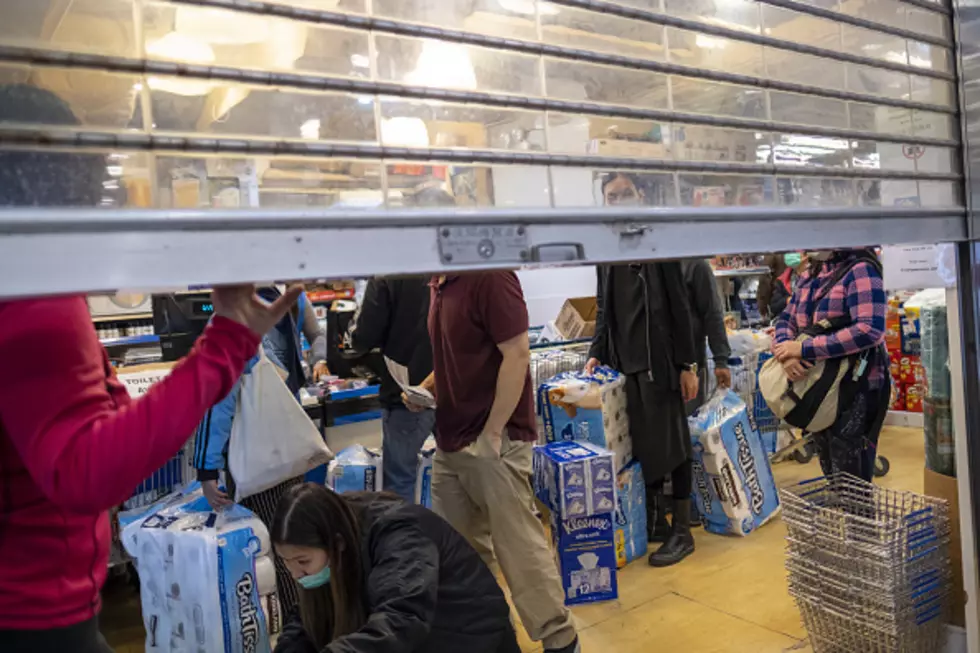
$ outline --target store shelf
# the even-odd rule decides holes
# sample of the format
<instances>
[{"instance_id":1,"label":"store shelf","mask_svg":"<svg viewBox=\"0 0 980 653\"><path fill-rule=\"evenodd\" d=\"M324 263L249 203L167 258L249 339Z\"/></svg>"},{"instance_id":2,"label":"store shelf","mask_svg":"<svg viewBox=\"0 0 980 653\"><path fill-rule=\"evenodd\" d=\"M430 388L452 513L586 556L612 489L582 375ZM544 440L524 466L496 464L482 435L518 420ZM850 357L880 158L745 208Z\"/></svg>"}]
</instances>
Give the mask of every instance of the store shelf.
<instances>
[{"instance_id":1,"label":"store shelf","mask_svg":"<svg viewBox=\"0 0 980 653\"><path fill-rule=\"evenodd\" d=\"M361 388L341 390L335 390L324 396L324 400L329 401L343 401L378 396L380 387L376 385Z\"/></svg>"},{"instance_id":2,"label":"store shelf","mask_svg":"<svg viewBox=\"0 0 980 653\"><path fill-rule=\"evenodd\" d=\"M209 282L213 284L276 279L352 278L389 275L652 260L732 254L757 250L760 242L773 251L796 249L803 243L814 249L861 245L950 242L966 239L965 209L885 207L826 209L777 207L673 208L609 208L339 210L253 210L231 209L184 210L0 209L0 298L94 291L120 287L153 290ZM456 249L446 248L446 237L458 243Z\"/></svg>"},{"instance_id":3,"label":"store shelf","mask_svg":"<svg viewBox=\"0 0 980 653\"><path fill-rule=\"evenodd\" d=\"M117 322L136 320L148 320L153 318L153 313L138 313L136 314L106 315L92 316L92 323Z\"/></svg>"},{"instance_id":4,"label":"store shelf","mask_svg":"<svg viewBox=\"0 0 980 653\"><path fill-rule=\"evenodd\" d=\"M771 270L767 267L755 267L753 268L747 268L714 270L715 276L726 278L730 277L753 276L759 276L769 274Z\"/></svg>"},{"instance_id":5,"label":"store shelf","mask_svg":"<svg viewBox=\"0 0 980 653\"><path fill-rule=\"evenodd\" d=\"M151 344L157 344L160 340L158 335L141 335L139 336L128 336L124 337L99 340L104 347L132 346Z\"/></svg>"}]
</instances>

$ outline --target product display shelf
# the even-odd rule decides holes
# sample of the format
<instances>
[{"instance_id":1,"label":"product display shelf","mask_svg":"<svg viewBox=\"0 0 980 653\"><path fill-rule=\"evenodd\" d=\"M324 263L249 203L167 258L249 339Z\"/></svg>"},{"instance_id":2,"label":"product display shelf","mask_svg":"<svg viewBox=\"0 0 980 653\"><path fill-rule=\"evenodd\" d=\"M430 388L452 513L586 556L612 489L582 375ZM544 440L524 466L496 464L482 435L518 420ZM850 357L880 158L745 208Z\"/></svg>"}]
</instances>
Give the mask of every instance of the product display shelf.
<instances>
[{"instance_id":1,"label":"product display shelf","mask_svg":"<svg viewBox=\"0 0 980 653\"><path fill-rule=\"evenodd\" d=\"M159 336L153 334L149 335L127 336L116 338L103 339L99 342L106 348L124 346L131 346L153 344L158 344L160 340Z\"/></svg>"}]
</instances>

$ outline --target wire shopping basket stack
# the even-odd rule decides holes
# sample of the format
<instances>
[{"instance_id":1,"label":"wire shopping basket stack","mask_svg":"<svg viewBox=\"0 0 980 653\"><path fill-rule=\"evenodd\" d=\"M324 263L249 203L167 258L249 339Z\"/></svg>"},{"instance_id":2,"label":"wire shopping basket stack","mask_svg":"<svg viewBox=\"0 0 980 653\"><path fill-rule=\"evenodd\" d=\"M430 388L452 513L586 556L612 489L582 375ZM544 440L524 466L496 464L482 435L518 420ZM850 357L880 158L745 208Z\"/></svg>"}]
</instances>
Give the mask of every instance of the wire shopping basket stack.
<instances>
[{"instance_id":1,"label":"wire shopping basket stack","mask_svg":"<svg viewBox=\"0 0 980 653\"><path fill-rule=\"evenodd\" d=\"M790 592L797 602L815 653L928 653L941 651L944 643L944 624L951 579L948 553L949 537L948 504L944 501L909 492L884 489L845 473L814 479L780 490L784 520L788 530L787 563Z\"/></svg>"}]
</instances>

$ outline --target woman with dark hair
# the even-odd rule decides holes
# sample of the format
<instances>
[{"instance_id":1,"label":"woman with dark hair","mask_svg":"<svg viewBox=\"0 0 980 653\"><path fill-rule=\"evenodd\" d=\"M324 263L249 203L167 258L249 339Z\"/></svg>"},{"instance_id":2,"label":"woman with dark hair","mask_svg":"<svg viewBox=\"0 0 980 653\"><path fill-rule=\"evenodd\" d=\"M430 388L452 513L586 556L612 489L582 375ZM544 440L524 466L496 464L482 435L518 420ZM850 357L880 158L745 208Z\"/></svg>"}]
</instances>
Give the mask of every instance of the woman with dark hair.
<instances>
[{"instance_id":1,"label":"woman with dark hair","mask_svg":"<svg viewBox=\"0 0 980 653\"><path fill-rule=\"evenodd\" d=\"M890 399L890 376L888 372L888 357L883 347L887 303L879 261L872 250L861 249L811 253L809 269L800 279L787 308L777 320L773 352L792 381L802 378L808 373L809 362L837 358L854 357L856 377L847 376L841 387L837 420L832 427L813 435L824 474L847 472L868 481L872 480L878 439ZM801 334L811 334L810 339L798 340Z\"/></svg>"},{"instance_id":2,"label":"woman with dark hair","mask_svg":"<svg viewBox=\"0 0 980 653\"><path fill-rule=\"evenodd\" d=\"M379 493L337 494L320 485L310 483L289 487L277 508L270 533L276 553L299 585L299 610L293 613L276 645L275 653L462 653L520 653L509 615L509 606L493 575L465 539L433 511L406 503L394 495Z\"/></svg>"}]
</instances>

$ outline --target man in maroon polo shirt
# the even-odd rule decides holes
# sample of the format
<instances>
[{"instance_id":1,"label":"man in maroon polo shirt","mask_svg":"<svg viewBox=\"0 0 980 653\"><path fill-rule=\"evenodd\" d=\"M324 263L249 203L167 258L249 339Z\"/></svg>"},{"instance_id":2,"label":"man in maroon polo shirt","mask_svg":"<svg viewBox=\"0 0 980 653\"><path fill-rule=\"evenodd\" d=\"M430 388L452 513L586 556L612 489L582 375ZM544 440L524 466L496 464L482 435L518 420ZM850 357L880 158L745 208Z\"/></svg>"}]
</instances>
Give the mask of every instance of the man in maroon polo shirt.
<instances>
[{"instance_id":1,"label":"man in maroon polo shirt","mask_svg":"<svg viewBox=\"0 0 980 653\"><path fill-rule=\"evenodd\" d=\"M433 508L467 538L494 572L498 561L521 619L532 639L543 642L546 652L574 653L580 649L570 613L564 604L563 591L550 545L533 510L532 473L532 443L537 440L529 366L528 314L519 280L514 273L493 271L435 278L432 282L429 322L433 353L433 374L423 383L436 397L436 437L438 449L433 462L432 479Z\"/></svg>"}]
</instances>

